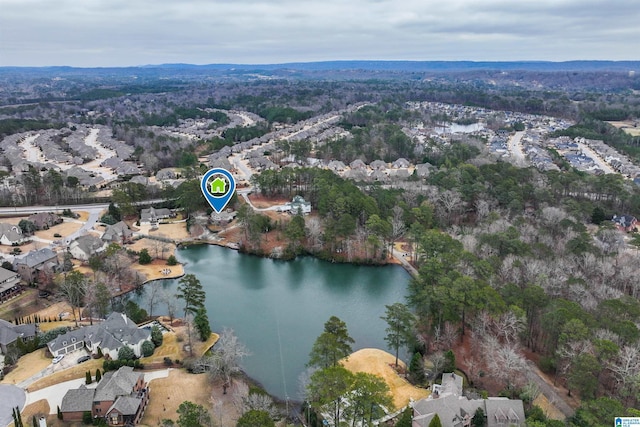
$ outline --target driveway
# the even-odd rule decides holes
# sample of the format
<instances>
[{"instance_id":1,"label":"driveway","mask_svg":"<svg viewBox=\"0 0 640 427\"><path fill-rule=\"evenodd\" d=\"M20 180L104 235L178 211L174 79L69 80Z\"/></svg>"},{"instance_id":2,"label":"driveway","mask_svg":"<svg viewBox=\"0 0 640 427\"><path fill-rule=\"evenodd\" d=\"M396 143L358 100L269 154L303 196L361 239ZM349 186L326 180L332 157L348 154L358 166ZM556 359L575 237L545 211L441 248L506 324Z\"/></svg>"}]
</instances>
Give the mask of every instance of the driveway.
<instances>
[{"instance_id":1,"label":"driveway","mask_svg":"<svg viewBox=\"0 0 640 427\"><path fill-rule=\"evenodd\" d=\"M25 392L17 386L5 384L0 384L0 426L6 426L13 422L12 411L13 408L18 407L21 411L25 405L26 397Z\"/></svg>"},{"instance_id":2,"label":"driveway","mask_svg":"<svg viewBox=\"0 0 640 427\"><path fill-rule=\"evenodd\" d=\"M64 395L71 389L75 389L80 387L80 385L85 384L85 378L78 378L80 379L71 380L38 390L27 394L26 399L27 400L26 404L31 404L39 400L44 399L48 401L51 415L57 413L57 407L61 406ZM146 382L148 383L154 379L168 377L170 369L165 369L144 373ZM94 382L86 387L88 388L94 388L99 384ZM22 403L24 404L25 398L21 388L14 387L22 392ZM9 407L9 423L11 420L11 412Z\"/></svg>"}]
</instances>

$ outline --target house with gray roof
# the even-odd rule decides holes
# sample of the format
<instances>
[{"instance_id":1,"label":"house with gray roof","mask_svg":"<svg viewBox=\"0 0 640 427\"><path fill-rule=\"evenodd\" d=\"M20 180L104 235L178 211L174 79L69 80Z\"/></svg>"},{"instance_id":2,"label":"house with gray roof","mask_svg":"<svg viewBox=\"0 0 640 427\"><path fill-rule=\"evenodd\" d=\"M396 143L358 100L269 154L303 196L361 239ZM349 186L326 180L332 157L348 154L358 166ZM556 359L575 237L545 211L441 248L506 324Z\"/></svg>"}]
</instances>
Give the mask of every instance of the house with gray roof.
<instances>
[{"instance_id":1,"label":"house with gray roof","mask_svg":"<svg viewBox=\"0 0 640 427\"><path fill-rule=\"evenodd\" d=\"M432 393L428 398L413 403L413 418L412 427L428 427L437 414L443 427L462 427L471 426L473 417L478 409L482 409L486 418L486 426L491 427L514 426L526 426L523 402L519 400L513 400L505 398L469 399L462 394L463 388L463 377L453 373L443 373L441 384L433 384Z\"/></svg>"},{"instance_id":2,"label":"house with gray roof","mask_svg":"<svg viewBox=\"0 0 640 427\"><path fill-rule=\"evenodd\" d=\"M345 170L346 169L346 165L342 162L337 160L333 160L331 161L330 161L327 167L331 170L335 172L341 172Z\"/></svg>"},{"instance_id":3,"label":"house with gray roof","mask_svg":"<svg viewBox=\"0 0 640 427\"><path fill-rule=\"evenodd\" d=\"M68 391L63 398L60 409L63 415L64 421L81 421L84 411L90 411L93 418L104 418L108 425L138 425L143 416L149 400L149 390L141 372L134 372L132 367L125 366L118 370L105 373L95 389L88 389L83 384L80 388Z\"/></svg>"},{"instance_id":4,"label":"house with gray roof","mask_svg":"<svg viewBox=\"0 0 640 427\"><path fill-rule=\"evenodd\" d=\"M88 261L91 257L104 251L107 247L107 243L101 239L91 234L87 234L79 237L72 242L68 247L68 251L73 258L83 261Z\"/></svg>"},{"instance_id":5,"label":"house with gray roof","mask_svg":"<svg viewBox=\"0 0 640 427\"><path fill-rule=\"evenodd\" d=\"M28 341L34 338L36 334L36 324L27 324L15 325L5 320L0 319L0 353L7 354L8 348L15 344L18 338L20 338L24 341Z\"/></svg>"},{"instance_id":6,"label":"house with gray roof","mask_svg":"<svg viewBox=\"0 0 640 427\"><path fill-rule=\"evenodd\" d=\"M311 203L307 201L300 195L295 195L292 201L285 204L286 210L294 214L309 214L311 211Z\"/></svg>"},{"instance_id":7,"label":"house with gray roof","mask_svg":"<svg viewBox=\"0 0 640 427\"><path fill-rule=\"evenodd\" d=\"M0 267L0 303L4 302L16 295L20 293L22 289L20 285L20 276L16 272Z\"/></svg>"},{"instance_id":8,"label":"house with gray roof","mask_svg":"<svg viewBox=\"0 0 640 427\"><path fill-rule=\"evenodd\" d=\"M425 163L421 164L417 164L415 167L415 171L419 178L425 178L429 176L431 170L436 168L434 166L428 163Z\"/></svg>"},{"instance_id":9,"label":"house with gray roof","mask_svg":"<svg viewBox=\"0 0 640 427\"><path fill-rule=\"evenodd\" d=\"M392 167L397 169L408 168L412 165L411 164L407 159L403 158L400 158L398 159L392 163Z\"/></svg>"},{"instance_id":10,"label":"house with gray roof","mask_svg":"<svg viewBox=\"0 0 640 427\"><path fill-rule=\"evenodd\" d=\"M160 169L156 174L156 179L159 181L176 179L177 177L176 173L175 172L172 168L163 168L165 169Z\"/></svg>"},{"instance_id":11,"label":"house with gray roof","mask_svg":"<svg viewBox=\"0 0 640 427\"><path fill-rule=\"evenodd\" d=\"M155 208L151 207L151 208L141 210L140 219L140 225L156 225L161 221L159 220L170 218L175 216L175 214L172 210L165 208Z\"/></svg>"},{"instance_id":12,"label":"house with gray roof","mask_svg":"<svg viewBox=\"0 0 640 427\"><path fill-rule=\"evenodd\" d=\"M367 169L367 165L360 159L357 159L353 161L349 165L352 170L365 170Z\"/></svg>"},{"instance_id":13,"label":"house with gray roof","mask_svg":"<svg viewBox=\"0 0 640 427\"><path fill-rule=\"evenodd\" d=\"M387 163L381 160L375 160L369 164L370 168L375 171L376 170L383 171L387 169Z\"/></svg>"},{"instance_id":14,"label":"house with gray roof","mask_svg":"<svg viewBox=\"0 0 640 427\"><path fill-rule=\"evenodd\" d=\"M40 212L30 215L28 218L35 226L37 230L48 229L53 226L59 224L63 222L63 220L60 216L50 212Z\"/></svg>"},{"instance_id":15,"label":"house with gray roof","mask_svg":"<svg viewBox=\"0 0 640 427\"><path fill-rule=\"evenodd\" d=\"M125 222L121 221L115 224L107 226L105 231L101 237L102 240L109 243L114 243L123 244L130 241L133 236L133 232Z\"/></svg>"},{"instance_id":16,"label":"house with gray roof","mask_svg":"<svg viewBox=\"0 0 640 427\"><path fill-rule=\"evenodd\" d=\"M91 412L93 408L93 398L95 393L95 389L89 389L83 384L77 389L71 389L67 391L62 400L60 407L60 409L63 414L63 421L82 421L84 412Z\"/></svg>"},{"instance_id":17,"label":"house with gray roof","mask_svg":"<svg viewBox=\"0 0 640 427\"><path fill-rule=\"evenodd\" d=\"M143 175L135 175L128 181L131 183L136 184L140 184L146 187L147 186L149 185L149 178Z\"/></svg>"},{"instance_id":18,"label":"house with gray roof","mask_svg":"<svg viewBox=\"0 0 640 427\"><path fill-rule=\"evenodd\" d=\"M109 314L106 320L101 323L79 328L58 336L46 345L53 356L62 355L84 347L91 353L97 353L98 346L104 355L109 355L113 361L117 359L119 349L124 346L131 347L138 358L142 355L142 343L150 339L150 329L141 329L124 314L116 312Z\"/></svg>"},{"instance_id":19,"label":"house with gray roof","mask_svg":"<svg viewBox=\"0 0 640 427\"><path fill-rule=\"evenodd\" d=\"M21 229L18 225L5 223L0 223L0 244L5 245L11 245L20 244L28 240L24 235Z\"/></svg>"},{"instance_id":20,"label":"house with gray roof","mask_svg":"<svg viewBox=\"0 0 640 427\"><path fill-rule=\"evenodd\" d=\"M39 273L44 271L49 272L49 271L53 272L57 271L59 264L57 254L49 248L44 248L39 250L30 252L26 255L20 258L16 258L13 263L15 271L27 282L30 283L37 281Z\"/></svg>"}]
</instances>

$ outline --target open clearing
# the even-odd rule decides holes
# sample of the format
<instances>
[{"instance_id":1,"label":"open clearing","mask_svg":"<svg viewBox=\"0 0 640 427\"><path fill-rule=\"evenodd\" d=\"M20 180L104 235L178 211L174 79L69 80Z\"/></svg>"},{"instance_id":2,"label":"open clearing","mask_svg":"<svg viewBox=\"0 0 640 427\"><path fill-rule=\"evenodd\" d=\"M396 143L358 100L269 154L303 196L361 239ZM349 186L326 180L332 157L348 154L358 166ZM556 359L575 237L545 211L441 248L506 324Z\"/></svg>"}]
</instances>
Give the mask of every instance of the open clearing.
<instances>
[{"instance_id":1,"label":"open clearing","mask_svg":"<svg viewBox=\"0 0 640 427\"><path fill-rule=\"evenodd\" d=\"M428 390L416 387L412 385L406 380L398 375L391 366L395 364L395 356L378 349L367 348L357 351L349 356L347 360L342 362L344 367L353 372L364 372L373 374L384 379L390 389L396 409L399 409L405 406L412 400L416 401L425 398L431 394ZM400 360L398 365L405 366Z\"/></svg>"},{"instance_id":2,"label":"open clearing","mask_svg":"<svg viewBox=\"0 0 640 427\"><path fill-rule=\"evenodd\" d=\"M637 124L632 121L609 121L608 123L617 128L622 130L628 134L632 136L640 136L640 128Z\"/></svg>"},{"instance_id":3,"label":"open clearing","mask_svg":"<svg viewBox=\"0 0 640 427\"><path fill-rule=\"evenodd\" d=\"M202 405L207 408L211 408L211 385L207 374L190 374L183 370L171 370L168 377L153 380L149 383L150 391L150 396L149 405L142 420L141 425L148 426L157 426L161 424L161 420L166 418L170 419L177 420L178 416L176 412L180 404L184 401L190 401L194 403Z\"/></svg>"}]
</instances>

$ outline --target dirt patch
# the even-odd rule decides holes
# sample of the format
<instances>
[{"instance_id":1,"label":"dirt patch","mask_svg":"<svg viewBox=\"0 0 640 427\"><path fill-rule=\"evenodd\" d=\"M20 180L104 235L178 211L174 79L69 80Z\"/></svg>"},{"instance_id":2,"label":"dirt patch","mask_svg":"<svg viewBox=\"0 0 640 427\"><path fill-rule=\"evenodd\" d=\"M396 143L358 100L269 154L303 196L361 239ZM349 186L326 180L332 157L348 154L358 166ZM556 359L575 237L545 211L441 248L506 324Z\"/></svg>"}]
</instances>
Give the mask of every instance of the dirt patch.
<instances>
[{"instance_id":1,"label":"dirt patch","mask_svg":"<svg viewBox=\"0 0 640 427\"><path fill-rule=\"evenodd\" d=\"M428 390L419 388L412 385L406 380L400 377L391 366L395 363L395 356L394 356L382 350L369 348L360 350L350 355L343 365L352 372L367 372L383 378L389 387L391 392L396 410L405 406L412 400L416 401L427 397L430 393ZM405 367L404 363L399 362L399 366Z\"/></svg>"},{"instance_id":2,"label":"dirt patch","mask_svg":"<svg viewBox=\"0 0 640 427\"><path fill-rule=\"evenodd\" d=\"M284 204L291 201L285 198L268 198L262 195L253 193L248 195L248 197L253 205L257 208L261 209Z\"/></svg>"},{"instance_id":3,"label":"dirt patch","mask_svg":"<svg viewBox=\"0 0 640 427\"><path fill-rule=\"evenodd\" d=\"M184 269L182 265L179 264L171 266L167 266L166 260L156 259L149 264L141 265L137 262L131 265L131 268L145 276L145 280L168 279L181 277L184 273Z\"/></svg>"},{"instance_id":4,"label":"dirt patch","mask_svg":"<svg viewBox=\"0 0 640 427\"><path fill-rule=\"evenodd\" d=\"M533 404L539 406L543 411L546 416L551 419L564 421L565 417L563 413L550 402L544 394L540 394L533 402Z\"/></svg>"}]
</instances>

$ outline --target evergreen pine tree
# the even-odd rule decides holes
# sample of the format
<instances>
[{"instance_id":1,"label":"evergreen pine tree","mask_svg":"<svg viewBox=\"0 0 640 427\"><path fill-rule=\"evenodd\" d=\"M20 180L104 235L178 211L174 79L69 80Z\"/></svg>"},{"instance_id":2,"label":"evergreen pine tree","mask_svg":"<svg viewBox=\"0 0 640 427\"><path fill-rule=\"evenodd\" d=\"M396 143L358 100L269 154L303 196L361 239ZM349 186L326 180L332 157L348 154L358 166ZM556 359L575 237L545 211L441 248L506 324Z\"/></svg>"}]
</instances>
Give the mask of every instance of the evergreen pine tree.
<instances>
[{"instance_id":1,"label":"evergreen pine tree","mask_svg":"<svg viewBox=\"0 0 640 427\"><path fill-rule=\"evenodd\" d=\"M100 368L96 369L96 373L95 378L96 376L96 381L97 383L100 382L102 376L101 373L100 369L98 369Z\"/></svg>"},{"instance_id":2,"label":"evergreen pine tree","mask_svg":"<svg viewBox=\"0 0 640 427\"><path fill-rule=\"evenodd\" d=\"M92 383L92 381L91 372L89 371L86 372L86 376L85 383L88 385Z\"/></svg>"},{"instance_id":3,"label":"evergreen pine tree","mask_svg":"<svg viewBox=\"0 0 640 427\"><path fill-rule=\"evenodd\" d=\"M439 414L436 414L429 424L429 427L442 427L441 421L438 415Z\"/></svg>"}]
</instances>

